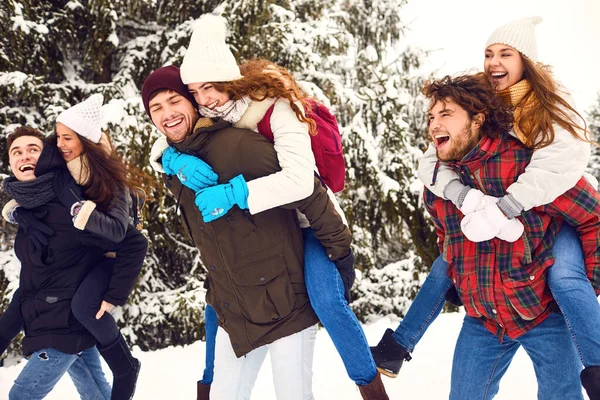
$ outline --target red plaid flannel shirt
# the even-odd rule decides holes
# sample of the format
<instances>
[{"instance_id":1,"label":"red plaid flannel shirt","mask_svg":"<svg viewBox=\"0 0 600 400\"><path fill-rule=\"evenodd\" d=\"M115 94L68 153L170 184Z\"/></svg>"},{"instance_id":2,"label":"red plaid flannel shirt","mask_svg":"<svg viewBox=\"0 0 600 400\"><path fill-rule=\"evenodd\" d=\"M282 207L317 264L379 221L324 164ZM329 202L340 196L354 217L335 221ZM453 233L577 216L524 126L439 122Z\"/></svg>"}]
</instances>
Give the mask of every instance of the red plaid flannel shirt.
<instances>
[{"instance_id":1,"label":"red plaid flannel shirt","mask_svg":"<svg viewBox=\"0 0 600 400\"><path fill-rule=\"evenodd\" d=\"M501 342L504 333L512 338L516 338L542 322L552 310L553 299L546 284L546 269L553 265L552 245L563 221L576 227L582 241L587 274L597 294L600 294L600 196L582 177L577 185L549 204L522 213L518 218L525 227L524 235L513 244L497 239L476 243L469 241L462 233L460 225L463 216L453 203L439 198L426 189L424 195L426 208L431 215L438 235L438 244L445 260L449 263L448 273L461 297L468 315L481 319L485 327L497 336ZM528 149L520 142L506 135L496 139L484 138L462 161L449 164L459 175L463 184L479 189L485 194L500 197L506 194L506 188L517 180L518 176L523 173L531 158L532 150Z\"/></svg>"}]
</instances>

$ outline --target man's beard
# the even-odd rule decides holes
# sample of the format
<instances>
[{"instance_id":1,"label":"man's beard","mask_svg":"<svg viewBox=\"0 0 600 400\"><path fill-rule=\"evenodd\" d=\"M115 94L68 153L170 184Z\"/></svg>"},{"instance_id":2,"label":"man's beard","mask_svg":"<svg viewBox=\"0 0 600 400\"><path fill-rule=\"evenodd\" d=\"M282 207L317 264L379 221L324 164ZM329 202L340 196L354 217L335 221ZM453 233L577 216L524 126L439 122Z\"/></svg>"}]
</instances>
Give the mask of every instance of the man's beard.
<instances>
[{"instance_id":1,"label":"man's beard","mask_svg":"<svg viewBox=\"0 0 600 400\"><path fill-rule=\"evenodd\" d=\"M445 156L440 155L440 152L436 150L436 154L438 159L443 162L456 161L460 161L477 145L479 141L479 137L472 134L472 130L470 127L471 121L469 121L461 131L460 139L453 138L452 148L450 150Z\"/></svg>"}]
</instances>

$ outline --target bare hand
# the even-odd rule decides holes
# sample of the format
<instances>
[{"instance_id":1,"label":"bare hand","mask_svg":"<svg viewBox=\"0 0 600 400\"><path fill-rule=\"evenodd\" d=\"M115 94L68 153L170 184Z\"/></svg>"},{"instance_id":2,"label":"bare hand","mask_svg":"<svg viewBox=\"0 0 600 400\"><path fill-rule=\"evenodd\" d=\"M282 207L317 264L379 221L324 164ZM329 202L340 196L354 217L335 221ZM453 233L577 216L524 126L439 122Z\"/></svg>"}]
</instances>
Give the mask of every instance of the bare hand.
<instances>
[{"instance_id":1,"label":"bare hand","mask_svg":"<svg viewBox=\"0 0 600 400\"><path fill-rule=\"evenodd\" d=\"M96 319L99 320L104 314L106 312L110 313L114 307L114 305L105 301L102 301L101 306L97 314L96 315Z\"/></svg>"}]
</instances>

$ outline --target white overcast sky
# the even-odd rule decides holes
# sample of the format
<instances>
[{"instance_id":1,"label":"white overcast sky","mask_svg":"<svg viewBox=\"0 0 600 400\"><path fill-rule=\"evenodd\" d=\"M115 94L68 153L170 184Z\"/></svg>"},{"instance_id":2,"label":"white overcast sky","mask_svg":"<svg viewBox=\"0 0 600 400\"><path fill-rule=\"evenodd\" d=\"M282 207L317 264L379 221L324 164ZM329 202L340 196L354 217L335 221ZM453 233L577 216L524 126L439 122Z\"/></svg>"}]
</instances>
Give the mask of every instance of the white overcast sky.
<instances>
[{"instance_id":1,"label":"white overcast sky","mask_svg":"<svg viewBox=\"0 0 600 400\"><path fill-rule=\"evenodd\" d=\"M595 104L600 87L600 0L503 0L499 1L483 0L409 0L408 5L402 8L402 21L410 25L406 36L410 42L424 49L435 50L427 62L427 69L439 69L435 76L452 74L472 68L482 69L484 47L488 37L495 28L507 22L536 15L541 16L544 20L536 26L538 49L538 60L553 67L554 76L570 90L575 100L578 111L585 112L591 105Z\"/></svg>"}]
</instances>

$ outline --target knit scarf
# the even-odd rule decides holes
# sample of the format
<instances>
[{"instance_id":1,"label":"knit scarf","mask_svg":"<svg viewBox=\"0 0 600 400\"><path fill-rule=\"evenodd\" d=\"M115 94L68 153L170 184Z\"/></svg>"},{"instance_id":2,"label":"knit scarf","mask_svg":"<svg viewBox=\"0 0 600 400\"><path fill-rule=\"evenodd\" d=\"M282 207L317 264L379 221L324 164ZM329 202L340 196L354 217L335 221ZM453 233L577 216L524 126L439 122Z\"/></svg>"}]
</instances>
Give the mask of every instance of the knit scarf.
<instances>
[{"instance_id":1,"label":"knit scarf","mask_svg":"<svg viewBox=\"0 0 600 400\"><path fill-rule=\"evenodd\" d=\"M89 181L90 175L90 171L88 161L86 156L82 155L68 162L67 163L67 168L77 184L81 186L85 186Z\"/></svg>"},{"instance_id":2,"label":"knit scarf","mask_svg":"<svg viewBox=\"0 0 600 400\"><path fill-rule=\"evenodd\" d=\"M513 114L514 117L513 130L520 141L526 144L528 143L528 138L521 130L518 123L523 113L537 106L537 101L533 92L526 104L519 104L523 99L531 90L531 86L526 79L522 79L522 80L508 88L498 92L498 96L507 104L515 107Z\"/></svg>"},{"instance_id":3,"label":"knit scarf","mask_svg":"<svg viewBox=\"0 0 600 400\"><path fill-rule=\"evenodd\" d=\"M53 182L54 172L48 172L33 180L27 181L19 181L14 177L10 177L4 180L4 191L11 197L21 206L25 208L34 208L45 204L56 196L53 187Z\"/></svg>"},{"instance_id":4,"label":"knit scarf","mask_svg":"<svg viewBox=\"0 0 600 400\"><path fill-rule=\"evenodd\" d=\"M214 118L221 118L224 120L233 124L240 120L248 108L251 102L250 98L246 96L236 101L230 100L221 106L212 109L203 106L199 106L199 112L203 117Z\"/></svg>"}]
</instances>

